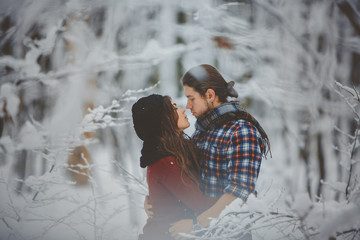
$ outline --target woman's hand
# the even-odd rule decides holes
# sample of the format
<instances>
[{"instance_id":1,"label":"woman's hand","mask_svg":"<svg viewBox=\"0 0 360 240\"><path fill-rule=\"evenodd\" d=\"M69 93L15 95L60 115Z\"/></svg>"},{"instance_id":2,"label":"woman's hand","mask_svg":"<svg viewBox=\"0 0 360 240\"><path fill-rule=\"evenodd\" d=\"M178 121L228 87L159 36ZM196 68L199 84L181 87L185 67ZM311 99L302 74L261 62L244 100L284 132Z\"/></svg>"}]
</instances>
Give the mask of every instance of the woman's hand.
<instances>
[{"instance_id":1,"label":"woman's hand","mask_svg":"<svg viewBox=\"0 0 360 240\"><path fill-rule=\"evenodd\" d=\"M144 204L144 208L146 213L148 217L148 218L152 218L154 214L151 210L152 210L152 206L149 202L149 198L148 194L145 198Z\"/></svg>"},{"instance_id":2,"label":"woman's hand","mask_svg":"<svg viewBox=\"0 0 360 240\"><path fill-rule=\"evenodd\" d=\"M169 230L169 233L170 231L172 237L177 240L180 240L187 239L179 235L179 233L191 233L193 229L193 223L192 219L184 219L177 222L173 223Z\"/></svg>"}]
</instances>

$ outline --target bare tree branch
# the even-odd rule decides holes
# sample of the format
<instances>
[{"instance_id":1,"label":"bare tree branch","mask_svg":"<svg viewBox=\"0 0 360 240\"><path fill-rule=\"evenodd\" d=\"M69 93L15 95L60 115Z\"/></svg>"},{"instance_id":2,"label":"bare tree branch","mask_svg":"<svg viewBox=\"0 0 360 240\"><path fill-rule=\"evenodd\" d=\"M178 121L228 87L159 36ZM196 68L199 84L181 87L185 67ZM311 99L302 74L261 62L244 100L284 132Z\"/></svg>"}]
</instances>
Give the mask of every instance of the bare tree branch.
<instances>
[{"instance_id":1,"label":"bare tree branch","mask_svg":"<svg viewBox=\"0 0 360 240\"><path fill-rule=\"evenodd\" d=\"M351 23L358 35L360 35L360 15L353 3L348 0L336 0L336 3L340 10L344 13Z\"/></svg>"}]
</instances>

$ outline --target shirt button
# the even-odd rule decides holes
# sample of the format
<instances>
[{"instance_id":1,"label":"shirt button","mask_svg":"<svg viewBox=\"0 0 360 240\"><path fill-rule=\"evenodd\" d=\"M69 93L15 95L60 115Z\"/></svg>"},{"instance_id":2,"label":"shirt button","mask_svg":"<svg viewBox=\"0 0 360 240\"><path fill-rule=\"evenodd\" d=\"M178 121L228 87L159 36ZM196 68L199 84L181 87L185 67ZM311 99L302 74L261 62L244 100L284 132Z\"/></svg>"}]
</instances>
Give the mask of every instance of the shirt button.
<instances>
[{"instance_id":1,"label":"shirt button","mask_svg":"<svg viewBox=\"0 0 360 240\"><path fill-rule=\"evenodd\" d=\"M172 162L170 162L170 164L175 164Z\"/></svg>"}]
</instances>

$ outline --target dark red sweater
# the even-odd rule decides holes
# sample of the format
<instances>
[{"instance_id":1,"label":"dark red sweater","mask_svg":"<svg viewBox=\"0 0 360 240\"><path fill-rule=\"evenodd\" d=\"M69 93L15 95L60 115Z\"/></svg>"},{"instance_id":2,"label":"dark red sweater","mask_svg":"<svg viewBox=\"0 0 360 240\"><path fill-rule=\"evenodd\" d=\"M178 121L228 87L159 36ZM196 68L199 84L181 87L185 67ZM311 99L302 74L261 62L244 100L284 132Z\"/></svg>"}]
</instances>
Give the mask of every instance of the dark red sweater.
<instances>
[{"instance_id":1,"label":"dark red sweater","mask_svg":"<svg viewBox=\"0 0 360 240\"><path fill-rule=\"evenodd\" d=\"M180 166L176 163L175 158L170 156L161 159L155 163L147 167L147 180L149 188L149 202L152 206L152 210L154 214L153 218L148 219L146 224L143 229L144 234L140 235L139 239L158 239L156 240L172 239L168 232L170 224L185 218L192 218L193 214L193 211L199 214L213 205L219 198L211 198L204 196L193 181L183 173L181 177L181 171Z\"/></svg>"}]
</instances>

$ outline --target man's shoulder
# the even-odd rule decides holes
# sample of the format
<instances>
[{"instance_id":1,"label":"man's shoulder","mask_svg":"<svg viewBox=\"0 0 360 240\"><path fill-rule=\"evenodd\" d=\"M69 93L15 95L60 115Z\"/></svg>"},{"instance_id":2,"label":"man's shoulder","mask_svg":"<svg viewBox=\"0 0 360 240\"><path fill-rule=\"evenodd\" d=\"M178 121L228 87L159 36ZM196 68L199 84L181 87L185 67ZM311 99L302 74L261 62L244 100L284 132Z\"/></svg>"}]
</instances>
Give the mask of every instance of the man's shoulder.
<instances>
[{"instance_id":1,"label":"man's shoulder","mask_svg":"<svg viewBox=\"0 0 360 240\"><path fill-rule=\"evenodd\" d=\"M233 120L233 125L234 125L241 128L242 127L254 127L255 129L255 126L250 122L246 120L242 119L238 119L234 121Z\"/></svg>"},{"instance_id":2,"label":"man's shoulder","mask_svg":"<svg viewBox=\"0 0 360 240\"><path fill-rule=\"evenodd\" d=\"M236 119L229 121L218 127L214 128L213 127L210 131L204 132L201 131L196 129L192 136L192 139L196 142L200 137L205 135L208 139L211 136L218 136L231 137L231 136L240 132L244 132L244 133L249 131L253 132L257 135L256 131L257 132L258 132L256 128L253 124L246 120L240 119Z\"/></svg>"},{"instance_id":3,"label":"man's shoulder","mask_svg":"<svg viewBox=\"0 0 360 240\"><path fill-rule=\"evenodd\" d=\"M237 119L230 121L221 126L220 128L227 129L235 130L243 128L252 128L254 127L253 124L246 120L242 119Z\"/></svg>"},{"instance_id":4,"label":"man's shoulder","mask_svg":"<svg viewBox=\"0 0 360 240\"><path fill-rule=\"evenodd\" d=\"M250 122L246 120L242 119L238 119L228 123L229 124L228 128L229 127L228 131L229 131L233 134L231 135L236 135L240 134L240 135L244 134L253 133L256 135L259 135L257 128Z\"/></svg>"}]
</instances>

